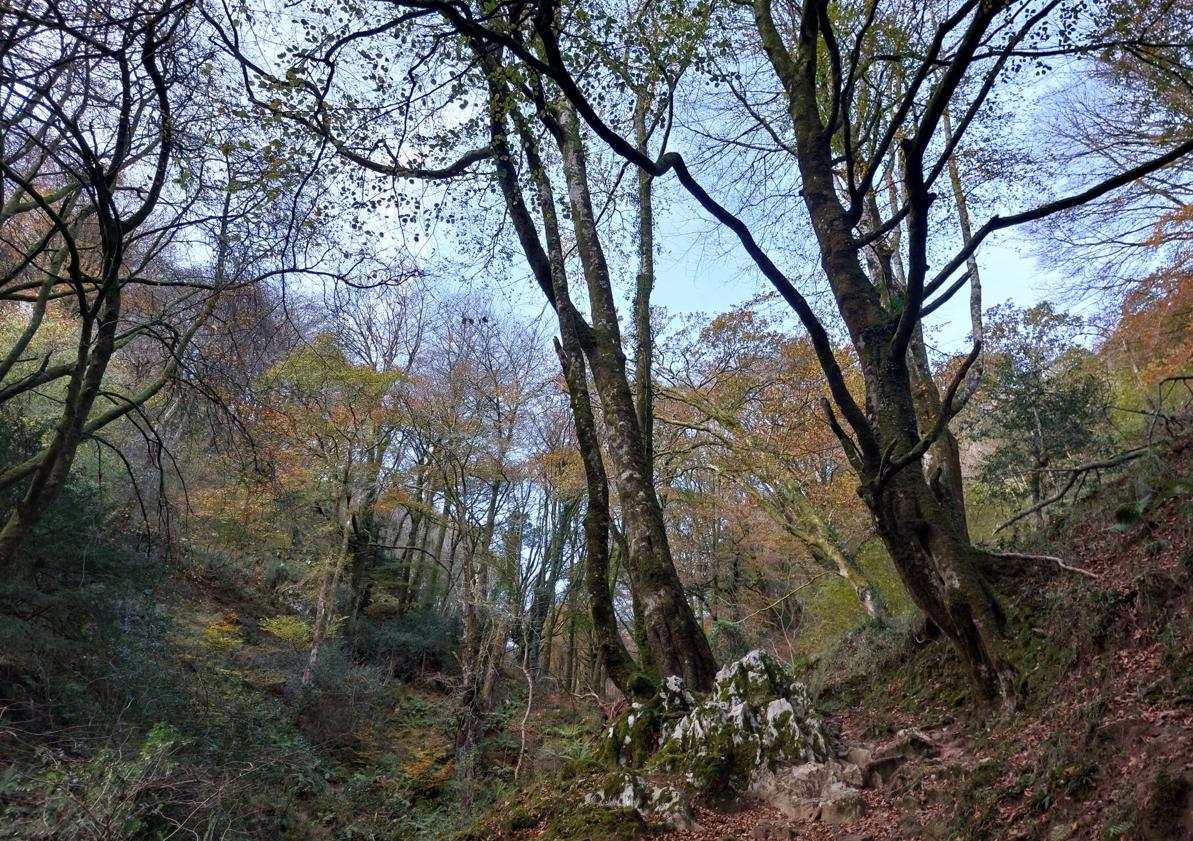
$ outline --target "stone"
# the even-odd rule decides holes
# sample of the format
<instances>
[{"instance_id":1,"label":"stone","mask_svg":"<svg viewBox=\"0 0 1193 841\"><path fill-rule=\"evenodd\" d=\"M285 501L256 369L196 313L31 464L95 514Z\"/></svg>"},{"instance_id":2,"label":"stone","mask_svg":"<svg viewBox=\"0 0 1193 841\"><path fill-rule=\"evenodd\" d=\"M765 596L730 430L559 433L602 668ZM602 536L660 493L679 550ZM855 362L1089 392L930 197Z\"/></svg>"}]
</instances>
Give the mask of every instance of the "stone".
<instances>
[{"instance_id":1,"label":"stone","mask_svg":"<svg viewBox=\"0 0 1193 841\"><path fill-rule=\"evenodd\" d=\"M854 764L863 769L869 764L872 758L872 752L870 749L858 746L852 746L846 752L844 758L847 762Z\"/></svg>"},{"instance_id":2,"label":"stone","mask_svg":"<svg viewBox=\"0 0 1193 841\"><path fill-rule=\"evenodd\" d=\"M833 783L830 787L828 797L820 802L820 819L828 824L844 823L855 820L863 816L866 810L865 800L859 790L844 785L840 783Z\"/></svg>"},{"instance_id":3,"label":"stone","mask_svg":"<svg viewBox=\"0 0 1193 841\"><path fill-rule=\"evenodd\" d=\"M766 802L789 818L802 821L822 820L828 823L841 823L854 820L865 813L865 801L860 791L850 780L857 781L861 771L855 766L834 762L830 763L805 763L792 767L760 772L755 777L749 791L751 795Z\"/></svg>"},{"instance_id":4,"label":"stone","mask_svg":"<svg viewBox=\"0 0 1193 841\"><path fill-rule=\"evenodd\" d=\"M859 788L864 787L864 776L860 767L852 763L847 762L834 764L834 776L837 781L842 782L848 785Z\"/></svg>"},{"instance_id":5,"label":"stone","mask_svg":"<svg viewBox=\"0 0 1193 841\"><path fill-rule=\"evenodd\" d=\"M695 817L690 798L686 791L665 785L666 786L650 787L645 806L638 809L647 814L658 816L662 825L669 830L686 832L697 831L701 828Z\"/></svg>"},{"instance_id":6,"label":"stone","mask_svg":"<svg viewBox=\"0 0 1193 841\"><path fill-rule=\"evenodd\" d=\"M767 802L785 817L793 821L810 822L817 820L820 814L819 802L815 800L788 798L778 796Z\"/></svg>"},{"instance_id":7,"label":"stone","mask_svg":"<svg viewBox=\"0 0 1193 841\"><path fill-rule=\"evenodd\" d=\"M764 769L755 775L749 790L750 795L767 803L790 819L804 821L814 821L820 817L820 801L828 794L832 779L832 767L822 763L806 763L801 765L772 771Z\"/></svg>"},{"instance_id":8,"label":"stone","mask_svg":"<svg viewBox=\"0 0 1193 841\"><path fill-rule=\"evenodd\" d=\"M598 791L585 796L585 805L633 809L643 816L656 816L663 827L670 830L681 831L699 830L689 794L685 791L668 785L657 786L650 783L633 771L621 770L608 775Z\"/></svg>"},{"instance_id":9,"label":"stone","mask_svg":"<svg viewBox=\"0 0 1193 841\"><path fill-rule=\"evenodd\" d=\"M845 762L858 768L862 778L861 786L870 787L872 784L869 771L869 767L872 761L872 753L870 749L857 746L853 746L846 751L844 757Z\"/></svg>"},{"instance_id":10,"label":"stone","mask_svg":"<svg viewBox=\"0 0 1193 841\"><path fill-rule=\"evenodd\" d=\"M656 770L685 772L699 793L712 796L735 795L748 790L756 774L788 765L827 761L830 756L830 739L822 721L813 711L808 689L794 678L785 664L763 651L754 651L737 661L728 664L717 673L713 690L663 734L652 764Z\"/></svg>"},{"instance_id":11,"label":"stone","mask_svg":"<svg viewBox=\"0 0 1193 841\"><path fill-rule=\"evenodd\" d=\"M756 824L752 831L753 841L794 841L796 836L792 828L776 821L764 820Z\"/></svg>"},{"instance_id":12,"label":"stone","mask_svg":"<svg viewBox=\"0 0 1193 841\"><path fill-rule=\"evenodd\" d=\"M832 782L833 770L830 765L819 763L806 763L775 774L777 785L795 798L821 799L828 790Z\"/></svg>"},{"instance_id":13,"label":"stone","mask_svg":"<svg viewBox=\"0 0 1193 841\"><path fill-rule=\"evenodd\" d=\"M898 732L893 740L873 751L868 762L864 767L868 785L879 787L887 785L894 779L896 772L912 759L934 757L939 753L939 749L929 736L916 729L910 728Z\"/></svg>"}]
</instances>

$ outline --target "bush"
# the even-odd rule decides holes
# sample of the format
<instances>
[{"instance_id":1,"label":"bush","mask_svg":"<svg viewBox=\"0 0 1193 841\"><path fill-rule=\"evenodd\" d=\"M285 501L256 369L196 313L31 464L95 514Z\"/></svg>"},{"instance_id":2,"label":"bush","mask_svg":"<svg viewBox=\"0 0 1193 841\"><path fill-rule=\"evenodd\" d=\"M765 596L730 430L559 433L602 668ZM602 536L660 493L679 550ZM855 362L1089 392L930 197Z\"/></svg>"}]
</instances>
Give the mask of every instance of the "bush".
<instances>
[{"instance_id":1,"label":"bush","mask_svg":"<svg viewBox=\"0 0 1193 841\"><path fill-rule=\"evenodd\" d=\"M409 613L399 619L385 620L378 617L368 617L360 624L356 644L360 656L366 660L386 664L394 676L405 679L427 670L446 671L453 665L461 631L458 619L427 609Z\"/></svg>"}]
</instances>

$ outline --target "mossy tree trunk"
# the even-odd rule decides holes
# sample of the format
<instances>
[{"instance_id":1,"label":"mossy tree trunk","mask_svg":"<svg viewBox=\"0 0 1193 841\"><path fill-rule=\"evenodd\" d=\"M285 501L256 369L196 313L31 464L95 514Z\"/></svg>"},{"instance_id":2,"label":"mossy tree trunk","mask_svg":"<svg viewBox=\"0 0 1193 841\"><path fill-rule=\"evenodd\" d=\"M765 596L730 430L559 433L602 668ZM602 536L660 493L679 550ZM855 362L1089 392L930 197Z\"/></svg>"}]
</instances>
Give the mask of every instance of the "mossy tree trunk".
<instances>
[{"instance_id":1,"label":"mossy tree trunk","mask_svg":"<svg viewBox=\"0 0 1193 841\"><path fill-rule=\"evenodd\" d=\"M627 567L635 594L642 602L651 659L661 675L680 675L694 688L707 689L717 671L707 640L687 601L671 557L661 509L653 484L637 407L628 379L611 279L600 240L588 185L587 163L575 115L566 105L542 109L538 116L554 138L561 154L571 214L572 229L587 285L592 324L587 323L571 302L563 257L562 240L551 187L534 136L514 109L501 81L495 53L480 46L478 51L490 74L490 131L495 150L498 179L520 240L537 281L558 315L561 339L560 350L589 491L586 519L589 597L604 670L622 690L631 694L645 692L649 684L624 649L616 623L608 580L608 546L609 536L608 483L588 390L586 365L600 396L621 509L629 546ZM505 125L512 119L517 126L543 213L547 244L544 248L522 196Z\"/></svg>"}]
</instances>

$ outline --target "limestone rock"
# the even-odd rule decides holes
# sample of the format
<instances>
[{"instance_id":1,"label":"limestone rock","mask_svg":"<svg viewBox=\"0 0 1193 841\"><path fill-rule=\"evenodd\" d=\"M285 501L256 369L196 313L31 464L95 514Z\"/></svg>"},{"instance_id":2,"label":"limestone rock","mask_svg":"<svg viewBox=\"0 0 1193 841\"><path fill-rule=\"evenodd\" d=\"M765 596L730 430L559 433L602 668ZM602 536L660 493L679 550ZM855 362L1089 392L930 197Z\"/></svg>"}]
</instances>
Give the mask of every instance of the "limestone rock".
<instances>
[{"instance_id":1,"label":"limestone rock","mask_svg":"<svg viewBox=\"0 0 1193 841\"><path fill-rule=\"evenodd\" d=\"M847 786L838 782L831 785L827 797L820 802L820 819L826 823L832 824L849 822L861 817L865 813L866 805L861 793L858 789Z\"/></svg>"},{"instance_id":2,"label":"limestone rock","mask_svg":"<svg viewBox=\"0 0 1193 841\"><path fill-rule=\"evenodd\" d=\"M832 781L832 767L822 763L807 763L787 770L782 777L785 790L796 797L812 799L819 799L828 789Z\"/></svg>"},{"instance_id":3,"label":"limestone rock","mask_svg":"<svg viewBox=\"0 0 1193 841\"><path fill-rule=\"evenodd\" d=\"M828 823L848 822L864 814L865 803L859 790L847 782L839 779L845 767L838 764L820 763L805 763L798 766L763 771L756 775L750 788L751 795L766 802L790 819L805 821L822 820ZM856 766L847 766L856 772Z\"/></svg>"},{"instance_id":4,"label":"limestone rock","mask_svg":"<svg viewBox=\"0 0 1193 841\"><path fill-rule=\"evenodd\" d=\"M864 787L865 782L863 773L861 769L858 765L846 762L834 765L834 776L838 781L857 788Z\"/></svg>"},{"instance_id":5,"label":"limestone rock","mask_svg":"<svg viewBox=\"0 0 1193 841\"><path fill-rule=\"evenodd\" d=\"M782 662L761 651L755 651L718 671L713 691L676 722L674 729L664 734L654 762L661 769L685 772L701 794L740 793L746 790L757 772L796 763L822 762L830 758L829 737L820 718L814 713L806 686L795 680Z\"/></svg>"},{"instance_id":6,"label":"limestone rock","mask_svg":"<svg viewBox=\"0 0 1193 841\"><path fill-rule=\"evenodd\" d=\"M687 792L669 785L654 785L634 771L622 770L610 774L598 791L588 794L585 799L586 804L617 808L632 808L644 817L657 816L664 827L671 830L690 831L699 829L692 806L691 799Z\"/></svg>"},{"instance_id":7,"label":"limestone rock","mask_svg":"<svg viewBox=\"0 0 1193 841\"><path fill-rule=\"evenodd\" d=\"M639 809L645 806L648 801L648 795L645 783L639 775L630 771L618 771L607 776L598 791L589 793L585 798L586 804Z\"/></svg>"},{"instance_id":8,"label":"limestone rock","mask_svg":"<svg viewBox=\"0 0 1193 841\"><path fill-rule=\"evenodd\" d=\"M616 769L589 798L589 803L636 810L640 815L657 816L669 829L690 830L697 827L691 805L693 796L730 802L747 793L773 805L791 819L816 820L826 812L831 820L851 820L865 805L855 787L864 781L862 770L855 762L840 762L831 754L829 734L812 708L807 688L794 678L783 663L759 650L721 668L709 695L695 698L679 678L667 678L654 700L632 703L608 732L605 752ZM665 775L669 785L655 784Z\"/></svg>"},{"instance_id":9,"label":"limestone rock","mask_svg":"<svg viewBox=\"0 0 1193 841\"><path fill-rule=\"evenodd\" d=\"M847 763L853 765L858 768L862 779L862 785L868 787L872 784L870 777L869 768L872 761L872 752L868 749L863 747L855 746L847 750L844 758Z\"/></svg>"},{"instance_id":10,"label":"limestone rock","mask_svg":"<svg viewBox=\"0 0 1193 841\"><path fill-rule=\"evenodd\" d=\"M690 797L686 791L667 785L650 787L648 801L643 811L649 814L658 816L665 828L676 831L695 831L701 828L696 820Z\"/></svg>"}]
</instances>

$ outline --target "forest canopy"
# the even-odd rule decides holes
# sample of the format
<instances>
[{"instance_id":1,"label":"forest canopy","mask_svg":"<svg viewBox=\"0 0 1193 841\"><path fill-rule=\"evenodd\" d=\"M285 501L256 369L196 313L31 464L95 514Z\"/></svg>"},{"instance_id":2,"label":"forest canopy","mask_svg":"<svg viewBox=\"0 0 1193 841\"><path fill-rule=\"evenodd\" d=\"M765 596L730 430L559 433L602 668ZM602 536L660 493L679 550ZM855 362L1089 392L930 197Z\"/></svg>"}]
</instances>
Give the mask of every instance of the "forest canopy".
<instances>
[{"instance_id":1,"label":"forest canopy","mask_svg":"<svg viewBox=\"0 0 1193 841\"><path fill-rule=\"evenodd\" d=\"M525 829L591 838L530 797L604 768L632 777L589 787L588 808L618 806L655 831L764 790L777 810L778 767L844 761L860 686L880 687L898 668L924 679L903 698L956 699L948 715L1014 729L1053 698L1079 697L1056 658L1108 633L1037 645L1054 590L1104 608L1130 597L1175 710L1188 678L1187 633L1187 526L1193 492L1185 453L1193 407L1193 8L1181 0L1091 4L1082 0L755 0L274 2L19 0L0 9L0 737L0 812L17 837L446 837L502 810L516 800L529 810ZM811 817L861 820L862 795L826 795ZM831 785L881 787L892 782L852 759ZM755 709L721 748L707 745L727 710ZM1168 790L1179 823L1193 783L1183 769ZM1118 541L1114 569L1083 533ZM825 730L812 705L848 714ZM1152 833L1154 813L1140 806L1130 818Z\"/></svg>"}]
</instances>

